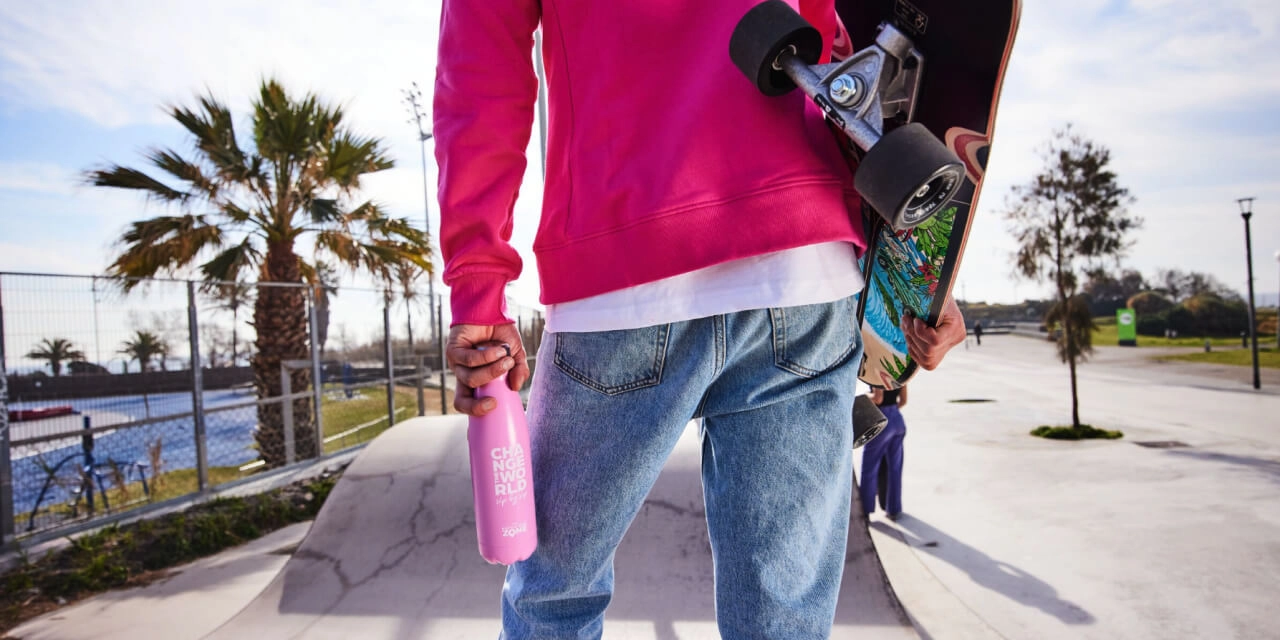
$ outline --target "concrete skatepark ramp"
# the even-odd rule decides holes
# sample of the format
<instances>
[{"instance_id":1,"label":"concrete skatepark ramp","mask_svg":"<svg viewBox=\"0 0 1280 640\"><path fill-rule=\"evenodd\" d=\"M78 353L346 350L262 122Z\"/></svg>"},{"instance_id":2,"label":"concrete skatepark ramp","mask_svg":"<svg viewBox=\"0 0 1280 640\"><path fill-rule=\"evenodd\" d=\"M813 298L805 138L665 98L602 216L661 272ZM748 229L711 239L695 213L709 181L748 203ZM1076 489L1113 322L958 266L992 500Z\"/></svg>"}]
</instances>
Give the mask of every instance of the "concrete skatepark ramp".
<instances>
[{"instance_id":1,"label":"concrete skatepark ramp","mask_svg":"<svg viewBox=\"0 0 1280 640\"><path fill-rule=\"evenodd\" d=\"M348 468L302 543L276 578L252 603L208 637L220 639L271 638L467 639L498 637L499 599L505 568L486 564L477 552L466 445L466 417L410 419L378 437ZM719 637L714 618L713 568L701 496L699 443L693 426L685 432L616 555L616 592L606 615L604 638L627 639L698 639ZM858 504L854 505L843 585L832 638L918 638L889 585Z\"/></svg>"}]
</instances>

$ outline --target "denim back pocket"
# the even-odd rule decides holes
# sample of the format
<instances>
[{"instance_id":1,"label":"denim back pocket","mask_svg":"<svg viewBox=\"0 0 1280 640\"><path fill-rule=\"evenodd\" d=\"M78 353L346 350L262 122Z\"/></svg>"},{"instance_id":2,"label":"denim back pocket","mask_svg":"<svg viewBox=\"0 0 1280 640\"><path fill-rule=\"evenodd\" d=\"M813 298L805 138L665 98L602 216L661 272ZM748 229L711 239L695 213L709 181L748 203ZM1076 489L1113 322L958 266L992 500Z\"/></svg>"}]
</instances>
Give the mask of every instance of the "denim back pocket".
<instances>
[{"instance_id":1,"label":"denim back pocket","mask_svg":"<svg viewBox=\"0 0 1280 640\"><path fill-rule=\"evenodd\" d=\"M560 370L585 386L606 395L615 395L657 385L661 382L670 325L660 325L636 329L577 333L569 332L555 334L555 363Z\"/></svg>"},{"instance_id":2,"label":"denim back pocket","mask_svg":"<svg viewBox=\"0 0 1280 640\"><path fill-rule=\"evenodd\" d=\"M773 343L775 363L778 367L802 377L811 378L822 374L842 363L857 349L860 339L853 299L850 297L831 303L770 309L773 331Z\"/></svg>"}]
</instances>

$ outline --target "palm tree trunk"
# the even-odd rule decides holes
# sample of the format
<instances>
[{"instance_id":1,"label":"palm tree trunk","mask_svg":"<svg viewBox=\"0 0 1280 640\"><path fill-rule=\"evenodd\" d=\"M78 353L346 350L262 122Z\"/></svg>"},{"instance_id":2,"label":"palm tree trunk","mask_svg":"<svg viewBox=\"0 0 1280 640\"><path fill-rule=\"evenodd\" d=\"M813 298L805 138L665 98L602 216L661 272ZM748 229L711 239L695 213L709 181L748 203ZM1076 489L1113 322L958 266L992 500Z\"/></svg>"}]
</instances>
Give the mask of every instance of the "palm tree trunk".
<instances>
[{"instance_id":1,"label":"palm tree trunk","mask_svg":"<svg viewBox=\"0 0 1280 640\"><path fill-rule=\"evenodd\" d=\"M414 356L414 344L411 315L412 317L412 309L406 300L406 322L408 338L408 351L411 358Z\"/></svg>"},{"instance_id":2,"label":"palm tree trunk","mask_svg":"<svg viewBox=\"0 0 1280 640\"><path fill-rule=\"evenodd\" d=\"M294 286L288 287L267 285L260 288L254 307L254 325L257 333L256 352L251 359L258 399L277 397L282 394L281 363L288 360L303 360L309 358L308 329L303 288ZM263 459L270 468L285 464L283 412L281 402L259 405L259 425L255 435ZM298 260L290 241L269 243L264 269L264 282L297 284L301 282ZM308 398L293 400L294 435L295 451L298 459L316 457L319 452L314 426L311 404ZM310 385L310 366L289 370L291 390L294 394L306 391Z\"/></svg>"},{"instance_id":3,"label":"palm tree trunk","mask_svg":"<svg viewBox=\"0 0 1280 640\"><path fill-rule=\"evenodd\" d=\"M231 364L233 368L237 366L237 354L238 338L237 334L238 320L238 308L234 308L233 313L232 342Z\"/></svg>"}]
</instances>

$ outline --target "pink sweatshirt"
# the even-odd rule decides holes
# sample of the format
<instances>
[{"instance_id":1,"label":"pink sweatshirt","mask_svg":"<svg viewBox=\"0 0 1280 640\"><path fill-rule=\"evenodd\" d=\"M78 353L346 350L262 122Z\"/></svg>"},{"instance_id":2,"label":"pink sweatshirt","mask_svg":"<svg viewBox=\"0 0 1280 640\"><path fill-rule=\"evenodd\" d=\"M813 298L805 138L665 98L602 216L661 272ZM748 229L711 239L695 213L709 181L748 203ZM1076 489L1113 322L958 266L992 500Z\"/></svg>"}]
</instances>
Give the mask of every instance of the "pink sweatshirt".
<instances>
[{"instance_id":1,"label":"pink sweatshirt","mask_svg":"<svg viewBox=\"0 0 1280 640\"><path fill-rule=\"evenodd\" d=\"M526 165L525 153L532 131L537 86L532 61L532 34L541 20L544 30L544 57L549 91L548 156L542 214L534 245L544 305L569 301L661 279L732 260L826 241L848 241L865 248L851 174L819 112L798 90L782 97L765 97L731 64L727 45L735 24L757 0L444 0L434 104L435 149L440 171L441 243L455 324L498 324L511 321L505 316L505 285L519 275L523 261L510 244L513 208ZM832 0L800 0L800 11L826 35L828 50L836 28Z\"/></svg>"}]
</instances>

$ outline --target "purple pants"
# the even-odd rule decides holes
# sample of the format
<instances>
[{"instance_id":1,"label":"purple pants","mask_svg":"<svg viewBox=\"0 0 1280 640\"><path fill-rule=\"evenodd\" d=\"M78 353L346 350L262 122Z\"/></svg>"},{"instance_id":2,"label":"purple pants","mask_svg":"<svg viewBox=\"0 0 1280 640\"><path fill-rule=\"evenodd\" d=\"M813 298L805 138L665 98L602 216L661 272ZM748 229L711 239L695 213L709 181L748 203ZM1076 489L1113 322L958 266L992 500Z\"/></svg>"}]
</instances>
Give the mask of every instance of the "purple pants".
<instances>
[{"instance_id":1,"label":"purple pants","mask_svg":"<svg viewBox=\"0 0 1280 640\"><path fill-rule=\"evenodd\" d=\"M879 407L889 421L881 433L864 446L860 478L860 497L864 511L869 514L875 511L877 496L880 501L880 505L887 513L895 515L902 512L902 477L904 457L903 444L906 433L905 422L897 405L888 405Z\"/></svg>"}]
</instances>

